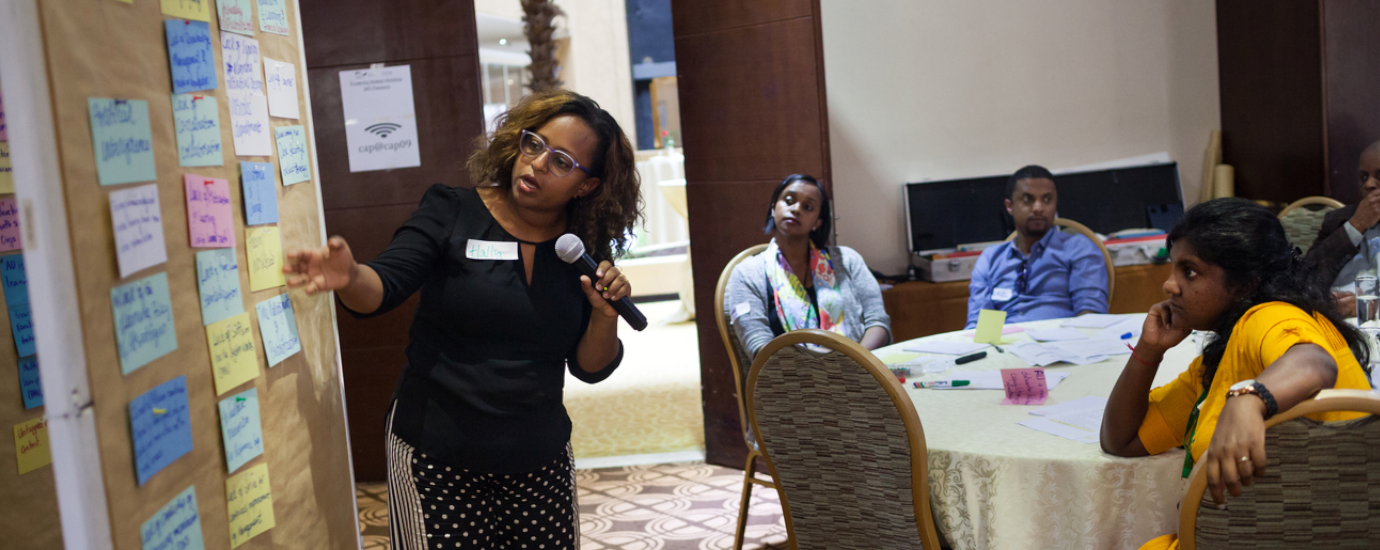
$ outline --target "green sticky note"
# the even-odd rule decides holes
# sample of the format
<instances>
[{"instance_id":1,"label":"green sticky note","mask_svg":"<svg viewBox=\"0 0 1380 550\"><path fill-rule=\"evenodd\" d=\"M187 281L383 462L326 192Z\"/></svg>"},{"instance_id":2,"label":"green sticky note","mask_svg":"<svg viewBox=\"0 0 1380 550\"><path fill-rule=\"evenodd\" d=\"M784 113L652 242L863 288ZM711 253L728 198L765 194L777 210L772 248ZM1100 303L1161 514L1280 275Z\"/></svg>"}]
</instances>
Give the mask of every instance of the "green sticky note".
<instances>
[{"instance_id":1,"label":"green sticky note","mask_svg":"<svg viewBox=\"0 0 1380 550\"><path fill-rule=\"evenodd\" d=\"M976 333L973 342L978 343L997 344L1001 341L1004 322L1007 315L1005 311L993 310L984 309L980 311L979 318L976 329Z\"/></svg>"},{"instance_id":2,"label":"green sticky note","mask_svg":"<svg viewBox=\"0 0 1380 550\"><path fill-rule=\"evenodd\" d=\"M109 185L157 180L156 174L147 101L100 98L89 98L88 103L99 182L103 185Z\"/></svg>"}]
</instances>

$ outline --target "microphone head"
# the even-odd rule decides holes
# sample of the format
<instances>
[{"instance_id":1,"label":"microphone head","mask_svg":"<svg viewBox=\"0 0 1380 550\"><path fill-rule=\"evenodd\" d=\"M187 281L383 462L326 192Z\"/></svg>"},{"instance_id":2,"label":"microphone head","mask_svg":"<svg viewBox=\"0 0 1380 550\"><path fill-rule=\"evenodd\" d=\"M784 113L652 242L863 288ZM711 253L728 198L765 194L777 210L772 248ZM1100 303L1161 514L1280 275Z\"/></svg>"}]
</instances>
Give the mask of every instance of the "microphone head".
<instances>
[{"instance_id":1,"label":"microphone head","mask_svg":"<svg viewBox=\"0 0 1380 550\"><path fill-rule=\"evenodd\" d=\"M585 253L586 249L584 244L580 238L572 234L567 233L559 237L555 245L555 250L558 257L566 263L573 263L580 259Z\"/></svg>"}]
</instances>

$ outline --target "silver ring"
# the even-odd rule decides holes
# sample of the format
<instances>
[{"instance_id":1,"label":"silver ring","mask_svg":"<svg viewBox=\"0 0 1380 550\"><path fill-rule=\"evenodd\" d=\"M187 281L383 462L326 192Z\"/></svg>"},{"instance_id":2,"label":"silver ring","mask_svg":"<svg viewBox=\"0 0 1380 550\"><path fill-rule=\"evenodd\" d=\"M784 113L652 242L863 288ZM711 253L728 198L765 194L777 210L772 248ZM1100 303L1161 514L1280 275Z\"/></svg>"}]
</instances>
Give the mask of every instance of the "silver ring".
<instances>
[{"instance_id":1,"label":"silver ring","mask_svg":"<svg viewBox=\"0 0 1380 550\"><path fill-rule=\"evenodd\" d=\"M1249 456L1244 456L1239 458L1239 462L1248 462L1251 460Z\"/></svg>"}]
</instances>

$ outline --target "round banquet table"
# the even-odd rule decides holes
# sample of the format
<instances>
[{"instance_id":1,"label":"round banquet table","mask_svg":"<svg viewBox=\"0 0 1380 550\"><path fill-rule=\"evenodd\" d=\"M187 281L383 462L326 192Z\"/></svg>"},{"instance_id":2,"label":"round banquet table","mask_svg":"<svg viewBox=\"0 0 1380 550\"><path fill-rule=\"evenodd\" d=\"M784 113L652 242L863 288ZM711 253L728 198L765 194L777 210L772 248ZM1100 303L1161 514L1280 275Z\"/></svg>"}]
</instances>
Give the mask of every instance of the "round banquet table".
<instances>
[{"instance_id":1,"label":"round banquet table","mask_svg":"<svg viewBox=\"0 0 1380 550\"><path fill-rule=\"evenodd\" d=\"M1017 424L1038 417L1028 414L1038 406L999 405L1005 394L1000 390L916 389L911 382L950 379L949 372L998 370L1031 366L1012 354L1008 344L1032 340L1024 332L1004 335L1004 354L987 347L987 357L937 373L921 374L917 368L904 385L922 421L928 453L930 496L936 527L956 550L1077 549L1135 549L1155 537L1177 531L1178 505L1185 485L1181 477L1184 451L1177 449L1152 457L1120 458L1104 453L1098 444L1081 443ZM1048 372L1063 371L1071 374L1051 391L1044 407L1088 396L1108 397L1130 355L1122 354L1102 362L1079 366L1061 362L1044 367ZM1193 336L1166 354L1153 385L1162 386L1184 371L1200 350ZM899 364L925 354L907 353L903 348L924 341L972 342L972 333L957 331L898 343L874 351L884 363ZM1013 324L1027 329L1058 327L1062 319ZM1079 329L1091 335L1097 330Z\"/></svg>"}]
</instances>

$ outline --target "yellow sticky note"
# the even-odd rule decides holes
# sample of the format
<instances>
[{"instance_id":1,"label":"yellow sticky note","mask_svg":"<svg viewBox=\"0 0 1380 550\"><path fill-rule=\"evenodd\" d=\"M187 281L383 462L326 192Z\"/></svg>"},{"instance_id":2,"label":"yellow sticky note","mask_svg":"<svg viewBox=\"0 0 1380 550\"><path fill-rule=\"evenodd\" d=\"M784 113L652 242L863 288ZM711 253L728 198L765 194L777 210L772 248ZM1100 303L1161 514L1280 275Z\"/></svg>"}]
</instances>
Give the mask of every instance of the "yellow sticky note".
<instances>
[{"instance_id":1,"label":"yellow sticky note","mask_svg":"<svg viewBox=\"0 0 1380 550\"><path fill-rule=\"evenodd\" d=\"M23 474L52 463L48 437L46 431L46 418L40 418L30 421L21 423L14 426L15 447L17 455L18 473Z\"/></svg>"},{"instance_id":2,"label":"yellow sticky note","mask_svg":"<svg viewBox=\"0 0 1380 550\"><path fill-rule=\"evenodd\" d=\"M277 226L247 227L247 256L249 264L251 291L258 291L285 285L285 279L282 271L283 257L279 230Z\"/></svg>"},{"instance_id":3,"label":"yellow sticky note","mask_svg":"<svg viewBox=\"0 0 1380 550\"><path fill-rule=\"evenodd\" d=\"M260 464L226 480L227 505L231 540L231 548L236 548L258 535L274 527L275 523L267 464Z\"/></svg>"},{"instance_id":4,"label":"yellow sticky note","mask_svg":"<svg viewBox=\"0 0 1380 550\"><path fill-rule=\"evenodd\" d=\"M10 194L15 192L9 144L4 141L0 141L0 194ZM3 111L0 111L0 115L3 115ZM1 118L0 122L4 122Z\"/></svg>"},{"instance_id":5,"label":"yellow sticky note","mask_svg":"<svg viewBox=\"0 0 1380 550\"><path fill-rule=\"evenodd\" d=\"M1005 311L984 309L980 311L974 339L975 343L999 344L1001 340L1004 322L1007 314Z\"/></svg>"},{"instance_id":6,"label":"yellow sticky note","mask_svg":"<svg viewBox=\"0 0 1380 550\"><path fill-rule=\"evenodd\" d=\"M210 4L213 0L161 0L161 4L162 12L166 15L181 18L209 22L210 16Z\"/></svg>"},{"instance_id":7,"label":"yellow sticky note","mask_svg":"<svg viewBox=\"0 0 1380 550\"><path fill-rule=\"evenodd\" d=\"M223 394L259 375L258 357L249 316L246 312L206 326L207 337L210 347L214 380L217 395Z\"/></svg>"},{"instance_id":8,"label":"yellow sticky note","mask_svg":"<svg viewBox=\"0 0 1380 550\"><path fill-rule=\"evenodd\" d=\"M884 364L891 365L905 363L921 357L921 353L902 353L894 353L882 358L880 358Z\"/></svg>"}]
</instances>

